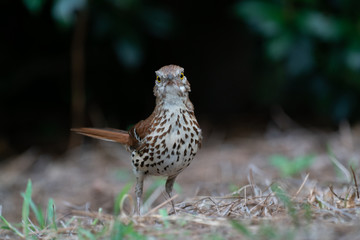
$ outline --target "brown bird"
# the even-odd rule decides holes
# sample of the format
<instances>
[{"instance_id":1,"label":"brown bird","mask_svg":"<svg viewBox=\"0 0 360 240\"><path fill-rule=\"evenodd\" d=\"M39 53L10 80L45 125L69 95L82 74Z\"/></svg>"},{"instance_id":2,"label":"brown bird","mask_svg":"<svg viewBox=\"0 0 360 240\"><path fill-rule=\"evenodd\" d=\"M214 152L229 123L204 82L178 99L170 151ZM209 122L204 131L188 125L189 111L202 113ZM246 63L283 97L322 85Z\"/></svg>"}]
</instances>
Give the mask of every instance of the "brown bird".
<instances>
[{"instance_id":1,"label":"brown bird","mask_svg":"<svg viewBox=\"0 0 360 240\"><path fill-rule=\"evenodd\" d=\"M201 145L202 137L201 130L194 113L194 108L189 98L190 85L184 73L184 69L175 65L170 65L160 68L156 73L155 85L153 90L156 97L156 105L152 114L146 119L139 122L127 132L122 130L87 128L76 128L71 130L84 135L91 137L120 143L126 146L131 155L133 170L136 176L136 186L135 190L137 199L137 211L140 215L140 209L144 178L148 175L155 175L167 177L165 189L170 198L175 180L179 173L189 166L194 157ZM175 212L174 202L171 201L173 211Z\"/></svg>"}]
</instances>

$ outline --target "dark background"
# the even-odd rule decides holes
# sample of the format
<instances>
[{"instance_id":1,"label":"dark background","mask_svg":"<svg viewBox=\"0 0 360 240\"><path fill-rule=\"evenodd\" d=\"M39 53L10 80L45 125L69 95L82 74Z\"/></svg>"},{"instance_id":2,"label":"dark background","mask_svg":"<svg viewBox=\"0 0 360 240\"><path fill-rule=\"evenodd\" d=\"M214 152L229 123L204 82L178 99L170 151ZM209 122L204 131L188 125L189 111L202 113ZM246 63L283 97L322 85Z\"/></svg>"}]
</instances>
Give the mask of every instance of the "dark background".
<instances>
[{"instance_id":1,"label":"dark background","mask_svg":"<svg viewBox=\"0 0 360 240\"><path fill-rule=\"evenodd\" d=\"M155 102L152 92L155 76L154 71L167 64L176 64L183 67L192 87L191 99L194 103L199 120L207 131L223 131L232 132L231 129L262 130L272 118L275 109L283 109L288 116L305 126L314 126L322 128L335 128L344 120L355 124L359 118L360 61L360 4L356 1L258 1L155 1L133 0L25 0L21 1L3 0L0 4L0 66L0 158L21 152L32 147L53 152L64 152L69 145L70 128L84 126L109 127L125 129L151 113ZM85 104L74 117L71 104L77 94L72 92L72 86L78 84L85 95ZM74 54L78 57L79 61L71 61Z\"/></svg>"}]
</instances>

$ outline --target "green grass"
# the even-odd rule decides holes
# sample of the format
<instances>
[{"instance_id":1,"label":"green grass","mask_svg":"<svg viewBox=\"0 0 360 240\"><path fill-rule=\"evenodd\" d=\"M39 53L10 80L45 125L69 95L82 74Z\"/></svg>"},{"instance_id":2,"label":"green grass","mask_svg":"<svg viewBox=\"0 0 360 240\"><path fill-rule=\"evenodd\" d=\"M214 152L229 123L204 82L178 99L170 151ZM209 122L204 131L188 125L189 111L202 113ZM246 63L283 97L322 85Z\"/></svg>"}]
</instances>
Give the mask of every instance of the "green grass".
<instances>
[{"instance_id":1,"label":"green grass","mask_svg":"<svg viewBox=\"0 0 360 240\"><path fill-rule=\"evenodd\" d=\"M160 188L158 187L164 188L166 181L165 179L156 178L152 183L146 190L144 194L144 201L146 201L155 190L155 189ZM181 194L182 190L180 185L175 182L174 185L174 192Z\"/></svg>"},{"instance_id":2,"label":"green grass","mask_svg":"<svg viewBox=\"0 0 360 240\"><path fill-rule=\"evenodd\" d=\"M27 238L28 238L29 234L29 221L30 207L30 203L32 191L32 185L31 180L29 180L26 189L25 194L23 194L24 202L23 200L22 214L23 232L24 237Z\"/></svg>"},{"instance_id":3,"label":"green grass","mask_svg":"<svg viewBox=\"0 0 360 240\"><path fill-rule=\"evenodd\" d=\"M52 197L48 201L46 215L44 215L40 207L36 206L32 199L32 183L29 179L25 192L21 194L23 198L22 215L22 220L20 224L13 224L7 221L4 216L0 216L0 229L8 230L18 237L25 239L38 239L38 236L43 235L57 236L53 239L62 239L61 235L58 231L60 227L56 217L56 206ZM100 222L99 218L94 218L91 223L89 228L87 229L85 224L76 221L76 217L74 216L64 223L63 222L61 227L68 228L73 225L77 227L75 232L79 239L87 240L104 239L120 240L121 239L145 239L144 236L136 231L131 223L125 224L116 219L112 222ZM127 184L118 195L116 199L116 206L122 206L121 205L131 187L131 184ZM35 219L33 221L29 220L32 213ZM99 209L98 214L102 215L102 209ZM120 207L115 210L119 213ZM97 227L97 231L93 230Z\"/></svg>"},{"instance_id":4,"label":"green grass","mask_svg":"<svg viewBox=\"0 0 360 240\"><path fill-rule=\"evenodd\" d=\"M293 203L288 195L281 187L276 184L274 184L271 186L271 190L275 193L278 198L284 205L287 210L293 221L293 223L298 224L298 215Z\"/></svg>"},{"instance_id":5,"label":"green grass","mask_svg":"<svg viewBox=\"0 0 360 240\"><path fill-rule=\"evenodd\" d=\"M24 237L23 233L20 232L22 231L20 231L10 223L2 216L0 216L0 218L2 222L1 229L9 230L16 234L18 236L22 238Z\"/></svg>"},{"instance_id":6,"label":"green grass","mask_svg":"<svg viewBox=\"0 0 360 240\"><path fill-rule=\"evenodd\" d=\"M184 209L179 205L183 205L190 211L180 212L176 215L169 215L166 209L162 208L144 216L131 216L121 213L125 201L132 201L129 193L132 187L132 183L126 184L116 197L114 205L114 215L104 213L101 208L94 212L74 210L64 216L58 212L54 200L50 198L44 209L36 205L32 198L32 181L28 181L25 192L21 194L23 199L21 223L11 223L0 215L0 238L5 234L11 238L30 239L72 239L77 238L81 240L109 239L113 240L128 239L186 239L190 238L219 240L224 239L290 239L296 239L299 234L305 234L317 228L311 226L322 224L326 220L321 216L331 216L335 220L340 219L339 222L350 217L357 220L358 213L353 210L356 202L355 193L349 191L354 185L345 185L349 188L333 188L339 197L334 201L325 197L327 190L319 188L315 191L312 184L307 185L307 177L302 184L294 183L293 188L286 188L277 183L265 184L252 182L253 187L261 190L254 192L249 191L246 195L235 195L230 194L223 196L199 196L189 199L178 205L178 209ZM299 191L292 194L283 189L295 189ZM230 190L234 190L236 185L232 184L228 186ZM163 188L164 182L153 184Z\"/></svg>"},{"instance_id":7,"label":"green grass","mask_svg":"<svg viewBox=\"0 0 360 240\"><path fill-rule=\"evenodd\" d=\"M145 236L137 232L134 228L132 224L127 224L129 225L124 224L117 220L116 220L114 224L113 228L111 232L110 239L113 240L121 240L125 238L128 239L135 239L133 240L142 239L146 239Z\"/></svg>"},{"instance_id":8,"label":"green grass","mask_svg":"<svg viewBox=\"0 0 360 240\"><path fill-rule=\"evenodd\" d=\"M47 221L45 221L45 218L40 208L36 206L32 199L32 183L29 179L27 185L25 192L21 194L23 198L22 215L22 219L21 224L16 224L22 227L22 231L15 227L10 223L2 216L0 216L3 225L1 227L2 229L6 229L11 231L19 237L28 239L31 238L35 238L35 236L30 233L35 233L48 228L51 229L57 230L55 215L55 205L52 199L49 199L47 214ZM34 214L36 222L30 221L30 215L31 211Z\"/></svg>"},{"instance_id":9,"label":"green grass","mask_svg":"<svg viewBox=\"0 0 360 240\"><path fill-rule=\"evenodd\" d=\"M244 236L251 239L252 238L254 237L252 232L243 224L238 221L234 220L231 220L230 222L233 228L237 230L239 232Z\"/></svg>"},{"instance_id":10,"label":"green grass","mask_svg":"<svg viewBox=\"0 0 360 240\"><path fill-rule=\"evenodd\" d=\"M128 194L133 184L131 183L127 183L129 184L126 184L117 196L116 196L114 204L114 215L118 215L123 206L124 202L126 198L129 194Z\"/></svg>"},{"instance_id":11,"label":"green grass","mask_svg":"<svg viewBox=\"0 0 360 240\"><path fill-rule=\"evenodd\" d=\"M238 231L241 235L245 237L245 239L254 240L261 240L265 239L270 240L294 240L297 232L297 229L293 226L283 229L280 228L279 225L268 223L263 223L259 226L257 227L255 231L251 231L248 224L243 224L238 221L232 220L231 223L234 229Z\"/></svg>"},{"instance_id":12,"label":"green grass","mask_svg":"<svg viewBox=\"0 0 360 240\"><path fill-rule=\"evenodd\" d=\"M281 177L291 177L305 170L310 167L313 162L314 158L312 155L308 155L304 156L296 157L292 159L285 157L287 156L279 155L274 155L270 157L270 164L276 168L277 168L280 173Z\"/></svg>"}]
</instances>

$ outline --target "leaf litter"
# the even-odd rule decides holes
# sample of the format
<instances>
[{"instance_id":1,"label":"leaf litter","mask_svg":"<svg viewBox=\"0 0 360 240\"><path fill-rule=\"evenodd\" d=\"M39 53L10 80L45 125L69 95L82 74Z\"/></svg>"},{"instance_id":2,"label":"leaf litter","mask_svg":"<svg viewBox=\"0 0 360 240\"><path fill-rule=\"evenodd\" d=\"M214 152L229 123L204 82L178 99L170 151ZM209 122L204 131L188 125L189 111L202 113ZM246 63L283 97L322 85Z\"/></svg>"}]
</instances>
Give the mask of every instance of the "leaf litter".
<instances>
[{"instance_id":1,"label":"leaf litter","mask_svg":"<svg viewBox=\"0 0 360 240\"><path fill-rule=\"evenodd\" d=\"M122 169L130 166L125 159L127 154L117 146L100 143L85 149L76 149L60 157L64 162L49 163L41 160L41 154L33 150L10 160L1 166L6 172L7 179L0 176L0 205L3 218L21 218L21 209L21 200L9 201L16 199L14 191L22 192L28 178L33 180L33 201L41 206L52 196L57 205L56 228L48 227L41 230L37 229L34 217L30 213L29 234L40 239L79 239L80 235L84 239L106 239L117 236L114 229L122 229L121 235L128 239L140 237L152 239L184 238L197 239L339 239L353 239L360 235L360 205L357 176L359 163L356 132L352 132L351 144L344 144L340 133L329 133L313 134L306 131L298 131L239 139L232 139L228 142L213 142L204 147L192 166L184 172L184 178L178 177L183 193L172 196L176 203L176 214L168 213L170 199L165 199L161 184L153 191L148 209L144 209L142 216L134 216L133 191L125 194L117 215L112 214L113 207L106 207L110 198L115 199L116 195L133 178L119 180L111 169L115 166ZM314 156L314 162L307 170L293 171L295 175L284 177L268 160L275 154L281 154L290 161L296 157L310 155ZM21 238L8 228L0 220L0 238ZM26 163L17 170L15 166L22 162ZM66 189L67 184L72 182L73 186ZM321 141L327 139L324 147ZM91 202L82 205L83 201Z\"/></svg>"}]
</instances>

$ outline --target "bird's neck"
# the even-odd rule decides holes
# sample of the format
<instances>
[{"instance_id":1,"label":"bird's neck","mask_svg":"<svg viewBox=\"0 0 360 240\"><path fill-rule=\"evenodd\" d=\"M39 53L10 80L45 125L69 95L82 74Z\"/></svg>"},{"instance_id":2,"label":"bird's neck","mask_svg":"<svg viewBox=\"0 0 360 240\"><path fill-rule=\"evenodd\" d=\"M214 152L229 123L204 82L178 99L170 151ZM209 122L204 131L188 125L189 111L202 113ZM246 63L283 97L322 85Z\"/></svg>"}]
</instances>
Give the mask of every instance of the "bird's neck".
<instances>
[{"instance_id":1,"label":"bird's neck","mask_svg":"<svg viewBox=\"0 0 360 240\"><path fill-rule=\"evenodd\" d=\"M192 110L192 105L188 97L188 94L185 94L181 96L177 95L167 95L161 98L157 97L156 102L156 108L159 110L167 110L171 112L176 112L182 110Z\"/></svg>"}]
</instances>

